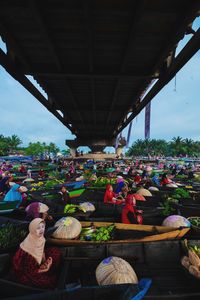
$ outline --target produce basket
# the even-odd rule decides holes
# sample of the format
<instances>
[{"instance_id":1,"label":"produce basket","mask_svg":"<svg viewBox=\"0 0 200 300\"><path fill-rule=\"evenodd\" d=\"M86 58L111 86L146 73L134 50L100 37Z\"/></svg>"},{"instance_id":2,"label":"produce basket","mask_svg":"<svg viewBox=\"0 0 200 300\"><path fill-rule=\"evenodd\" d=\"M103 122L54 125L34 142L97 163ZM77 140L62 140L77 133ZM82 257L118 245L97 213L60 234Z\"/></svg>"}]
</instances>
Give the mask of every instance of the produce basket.
<instances>
[{"instance_id":1,"label":"produce basket","mask_svg":"<svg viewBox=\"0 0 200 300\"><path fill-rule=\"evenodd\" d=\"M187 275L189 277L199 281L200 279L200 240L189 240L189 242L186 238L183 242L182 240L182 245L183 251L185 254L181 259L181 264L184 271ZM190 269L192 267L193 269L191 272ZM183 262L184 260L184 264Z\"/></svg>"}]
</instances>

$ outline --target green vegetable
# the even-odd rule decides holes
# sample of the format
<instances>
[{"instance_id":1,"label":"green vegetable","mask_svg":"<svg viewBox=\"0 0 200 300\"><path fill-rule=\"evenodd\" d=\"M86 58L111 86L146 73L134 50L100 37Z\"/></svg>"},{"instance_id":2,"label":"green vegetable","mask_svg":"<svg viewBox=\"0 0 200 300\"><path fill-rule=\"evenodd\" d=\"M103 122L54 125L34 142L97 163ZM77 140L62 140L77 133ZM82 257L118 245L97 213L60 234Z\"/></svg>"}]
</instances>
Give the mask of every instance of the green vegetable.
<instances>
[{"instance_id":1,"label":"green vegetable","mask_svg":"<svg viewBox=\"0 0 200 300\"><path fill-rule=\"evenodd\" d=\"M115 227L114 225L109 225L111 226L103 226L95 229L94 227L83 228L81 232L80 240L86 240L86 237L90 236L92 241L107 241L111 239L111 235Z\"/></svg>"},{"instance_id":2,"label":"green vegetable","mask_svg":"<svg viewBox=\"0 0 200 300\"><path fill-rule=\"evenodd\" d=\"M200 218L191 218L193 219L189 219L190 223L195 226L200 227Z\"/></svg>"},{"instance_id":3,"label":"green vegetable","mask_svg":"<svg viewBox=\"0 0 200 300\"><path fill-rule=\"evenodd\" d=\"M178 199L182 198L186 198L190 197L190 195L188 191L182 188L177 188L172 195L173 198Z\"/></svg>"},{"instance_id":4,"label":"green vegetable","mask_svg":"<svg viewBox=\"0 0 200 300\"><path fill-rule=\"evenodd\" d=\"M24 228L23 230L20 226L16 226L16 224L8 223L7 224L3 224L0 228L0 247L3 248L3 249L12 247L17 246L22 242L27 235L28 233Z\"/></svg>"},{"instance_id":5,"label":"green vegetable","mask_svg":"<svg viewBox=\"0 0 200 300\"><path fill-rule=\"evenodd\" d=\"M79 210L85 212L86 212L84 208L83 208L79 205L71 204L67 204L64 208L64 213L66 213L70 214L74 213Z\"/></svg>"},{"instance_id":6,"label":"green vegetable","mask_svg":"<svg viewBox=\"0 0 200 300\"><path fill-rule=\"evenodd\" d=\"M172 205L174 202L169 199L171 198L169 198L162 203L160 203L162 208L163 208L162 213L163 216L168 216L172 214L174 214L172 213L176 210L172 207Z\"/></svg>"}]
</instances>

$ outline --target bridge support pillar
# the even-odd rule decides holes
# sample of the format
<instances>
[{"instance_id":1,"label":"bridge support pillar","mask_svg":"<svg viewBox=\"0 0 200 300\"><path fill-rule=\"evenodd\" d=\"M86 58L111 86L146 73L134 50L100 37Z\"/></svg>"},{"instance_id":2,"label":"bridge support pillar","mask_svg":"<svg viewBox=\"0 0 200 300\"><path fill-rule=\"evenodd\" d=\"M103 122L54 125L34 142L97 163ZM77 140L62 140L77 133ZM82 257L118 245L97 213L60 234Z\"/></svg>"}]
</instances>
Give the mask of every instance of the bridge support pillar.
<instances>
[{"instance_id":1,"label":"bridge support pillar","mask_svg":"<svg viewBox=\"0 0 200 300\"><path fill-rule=\"evenodd\" d=\"M123 146L118 146L116 150L116 154L117 156L121 156L123 150Z\"/></svg>"},{"instance_id":2,"label":"bridge support pillar","mask_svg":"<svg viewBox=\"0 0 200 300\"><path fill-rule=\"evenodd\" d=\"M66 140L66 144L70 149L70 154L73 156L77 155L76 154L76 149L81 146L88 146L92 151L92 153L103 152L104 148L108 146L115 147L116 141L115 137L110 139L97 139L99 140L91 139L80 139L70 140ZM120 138L118 141L118 146L116 152L116 154L120 156L122 152L123 148L126 144L126 142L124 138Z\"/></svg>"},{"instance_id":3,"label":"bridge support pillar","mask_svg":"<svg viewBox=\"0 0 200 300\"><path fill-rule=\"evenodd\" d=\"M70 149L70 154L73 156L75 156L76 150L78 147L83 146L87 146L91 149L92 153L103 152L104 148L108 146L114 147L115 145L115 139L104 139L100 140L90 139L77 139L73 140L66 140L66 144Z\"/></svg>"},{"instance_id":4,"label":"bridge support pillar","mask_svg":"<svg viewBox=\"0 0 200 300\"><path fill-rule=\"evenodd\" d=\"M71 147L70 148L70 154L73 158L74 157L76 156L76 152L77 148Z\"/></svg>"}]
</instances>

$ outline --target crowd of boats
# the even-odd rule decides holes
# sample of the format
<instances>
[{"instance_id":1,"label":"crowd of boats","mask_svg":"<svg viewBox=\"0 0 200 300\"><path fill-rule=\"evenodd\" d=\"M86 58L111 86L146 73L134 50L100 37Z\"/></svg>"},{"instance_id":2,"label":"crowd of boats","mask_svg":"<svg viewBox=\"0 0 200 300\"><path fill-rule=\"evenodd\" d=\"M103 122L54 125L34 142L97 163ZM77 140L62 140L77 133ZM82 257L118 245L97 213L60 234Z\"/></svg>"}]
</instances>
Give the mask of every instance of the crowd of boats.
<instances>
[{"instance_id":1,"label":"crowd of boats","mask_svg":"<svg viewBox=\"0 0 200 300\"><path fill-rule=\"evenodd\" d=\"M54 161L31 161L21 162L5 160L0 163L0 269L0 282L1 292L0 299L24 299L79 299L108 299L114 295L116 299L200 299L200 293L200 247L199 239L200 233L200 166L196 160L148 160L130 159L101 161L87 160L81 159L62 159ZM61 257L61 267L56 272L56 278L54 287L45 285L44 277L24 279L24 275L19 264L19 251L24 251L36 258L39 254L33 255L34 249L30 250L30 238L36 234L37 226L44 223L44 244L42 249L59 249ZM50 274L53 265L47 256L43 263L43 258L38 262L39 273ZM112 266L112 275L108 281L99 280L98 271L102 262L104 267L100 275L106 277L105 272ZM129 275L125 263L127 263L136 276ZM115 263L118 267L118 275L114 274ZM16 270L23 276L13 276ZM55 252L52 256L54 260Z\"/></svg>"}]
</instances>

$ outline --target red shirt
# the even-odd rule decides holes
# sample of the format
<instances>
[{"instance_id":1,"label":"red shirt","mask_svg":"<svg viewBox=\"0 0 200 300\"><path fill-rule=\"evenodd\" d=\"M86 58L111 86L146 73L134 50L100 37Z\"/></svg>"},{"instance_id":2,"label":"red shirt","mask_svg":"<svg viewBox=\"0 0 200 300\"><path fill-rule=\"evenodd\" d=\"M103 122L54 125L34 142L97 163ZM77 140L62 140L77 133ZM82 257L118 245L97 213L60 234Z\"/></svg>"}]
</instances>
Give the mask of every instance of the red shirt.
<instances>
[{"instance_id":1,"label":"red shirt","mask_svg":"<svg viewBox=\"0 0 200 300\"><path fill-rule=\"evenodd\" d=\"M112 191L106 190L104 197L104 203L115 203L113 200L114 196L115 198L115 193Z\"/></svg>"}]
</instances>

